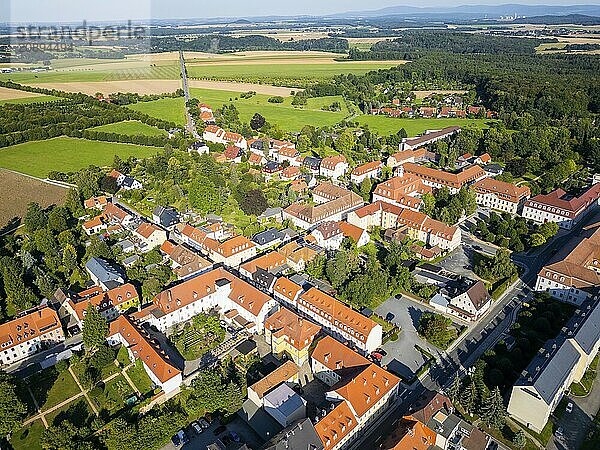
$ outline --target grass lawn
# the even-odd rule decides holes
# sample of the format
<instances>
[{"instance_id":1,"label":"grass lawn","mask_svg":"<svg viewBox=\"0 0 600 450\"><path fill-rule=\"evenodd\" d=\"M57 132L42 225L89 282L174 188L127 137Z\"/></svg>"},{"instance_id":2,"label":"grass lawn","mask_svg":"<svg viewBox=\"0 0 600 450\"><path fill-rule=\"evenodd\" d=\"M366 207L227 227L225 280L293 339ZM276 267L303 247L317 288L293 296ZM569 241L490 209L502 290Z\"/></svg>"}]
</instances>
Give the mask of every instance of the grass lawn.
<instances>
[{"instance_id":1,"label":"grass lawn","mask_svg":"<svg viewBox=\"0 0 600 450\"><path fill-rule=\"evenodd\" d=\"M248 123L254 114L258 112L266 118L270 123L279 125L284 131L299 131L305 125L321 126L332 125L339 122L348 116L349 112L341 96L332 96L308 99L307 105L300 107L291 106L292 97L285 97L283 103L268 103L269 95L258 94L246 99L241 98L239 92L194 88L190 90L192 96L209 105L215 110L231 101L239 111L241 121ZM127 107L163 120L170 121L182 126L185 122L183 98L166 98L155 101L137 103ZM341 111L337 112L325 111L320 108L329 106L335 102L340 103Z\"/></svg>"},{"instance_id":2,"label":"grass lawn","mask_svg":"<svg viewBox=\"0 0 600 450\"><path fill-rule=\"evenodd\" d=\"M451 126L458 126L475 125L482 128L487 128L490 121L485 119L463 119L449 118L435 119L416 118L412 119L406 118L392 118L384 116L366 115L361 115L356 120L362 125L368 125L370 129L375 131L381 135L388 135L397 133L401 128L405 129L409 137L417 136L428 130L435 129L439 129Z\"/></svg>"},{"instance_id":3,"label":"grass lawn","mask_svg":"<svg viewBox=\"0 0 600 450\"><path fill-rule=\"evenodd\" d=\"M138 389L143 395L150 393L153 389L152 381L151 381L142 364L138 359L135 364L127 370L127 374L131 380Z\"/></svg>"},{"instance_id":4,"label":"grass lawn","mask_svg":"<svg viewBox=\"0 0 600 450\"><path fill-rule=\"evenodd\" d=\"M82 397L81 398L62 407L50 413L45 416L47 421L50 426L59 424L65 420L68 420L77 426L82 426L89 423L94 416L86 399Z\"/></svg>"},{"instance_id":5,"label":"grass lawn","mask_svg":"<svg viewBox=\"0 0 600 450\"><path fill-rule=\"evenodd\" d=\"M10 104L23 104L40 103L60 100L60 98L58 97L47 95L41 95L41 96L21 98L14 99L0 100L0 105L9 103Z\"/></svg>"},{"instance_id":6,"label":"grass lawn","mask_svg":"<svg viewBox=\"0 0 600 450\"><path fill-rule=\"evenodd\" d=\"M43 178L47 176L50 171L57 171L66 172L79 170L90 165L105 166L111 164L116 154L125 159L131 156L143 158L156 154L159 150L154 147L96 141L66 137L60 137L43 141L33 141L0 149L0 167Z\"/></svg>"},{"instance_id":7,"label":"grass lawn","mask_svg":"<svg viewBox=\"0 0 600 450\"><path fill-rule=\"evenodd\" d=\"M170 339L175 345L180 354L187 360L194 360L201 357L224 341L225 335L225 330L220 326L218 317L201 314L194 317L191 322L185 323L183 327L174 332Z\"/></svg>"},{"instance_id":8,"label":"grass lawn","mask_svg":"<svg viewBox=\"0 0 600 450\"><path fill-rule=\"evenodd\" d=\"M45 429L41 421L42 420L37 420L22 428L12 435L10 443L15 450L41 450L40 441L41 436Z\"/></svg>"},{"instance_id":9,"label":"grass lawn","mask_svg":"<svg viewBox=\"0 0 600 450\"><path fill-rule=\"evenodd\" d=\"M124 405L125 400L134 393L131 387L122 375L119 375L107 383L106 384L103 389L97 386L92 389L89 394L93 402L95 402L98 408L106 410L110 413L113 413L121 409Z\"/></svg>"},{"instance_id":10,"label":"grass lawn","mask_svg":"<svg viewBox=\"0 0 600 450\"><path fill-rule=\"evenodd\" d=\"M102 132L114 133L126 135L162 136L166 136L166 131L155 127L150 126L139 121L124 121L91 128L90 130Z\"/></svg>"},{"instance_id":11,"label":"grass lawn","mask_svg":"<svg viewBox=\"0 0 600 450\"><path fill-rule=\"evenodd\" d=\"M589 394L593 386L593 383L596 377L597 369L600 357L600 356L596 356L582 377L581 382L577 383L575 382L570 386L570 390L573 395L581 397Z\"/></svg>"},{"instance_id":12,"label":"grass lawn","mask_svg":"<svg viewBox=\"0 0 600 450\"><path fill-rule=\"evenodd\" d=\"M72 376L68 370L57 372L56 368L52 367L32 375L27 381L42 411L46 410L61 403L79 393L80 390Z\"/></svg>"},{"instance_id":13,"label":"grass lawn","mask_svg":"<svg viewBox=\"0 0 600 450\"><path fill-rule=\"evenodd\" d=\"M172 122L180 126L185 125L185 103L184 98L180 97L175 98L165 98L148 102L140 102L133 104L127 106L129 108L169 122Z\"/></svg>"}]
</instances>

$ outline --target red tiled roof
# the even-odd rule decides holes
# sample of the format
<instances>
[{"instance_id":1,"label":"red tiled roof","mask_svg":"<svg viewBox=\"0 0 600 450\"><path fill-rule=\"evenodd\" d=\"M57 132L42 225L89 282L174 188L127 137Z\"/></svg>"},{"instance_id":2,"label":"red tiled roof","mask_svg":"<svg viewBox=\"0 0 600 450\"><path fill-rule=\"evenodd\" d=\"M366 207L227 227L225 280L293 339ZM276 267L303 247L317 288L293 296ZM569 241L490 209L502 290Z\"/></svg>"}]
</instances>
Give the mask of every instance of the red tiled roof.
<instances>
[{"instance_id":1,"label":"red tiled roof","mask_svg":"<svg viewBox=\"0 0 600 450\"><path fill-rule=\"evenodd\" d=\"M104 311L114 307L118 307L122 304L136 299L139 297L135 287L132 284L128 283L105 292L100 292L95 295L87 296L75 302L70 302L73 309L80 320L84 320L85 312L90 303L100 311ZM82 297L83 292L78 295Z\"/></svg>"},{"instance_id":2,"label":"red tiled roof","mask_svg":"<svg viewBox=\"0 0 600 450\"><path fill-rule=\"evenodd\" d=\"M358 424L351 410L346 401L343 401L336 405L334 409L314 425L317 434L321 440L325 450L331 449L338 445L340 441L346 437Z\"/></svg>"},{"instance_id":3,"label":"red tiled roof","mask_svg":"<svg viewBox=\"0 0 600 450\"><path fill-rule=\"evenodd\" d=\"M275 292L277 292L287 298L291 301L294 301L299 293L302 291L302 287L294 283L286 277L279 277L274 287Z\"/></svg>"},{"instance_id":4,"label":"red tiled roof","mask_svg":"<svg viewBox=\"0 0 600 450\"><path fill-rule=\"evenodd\" d=\"M4 351L55 330L61 329L61 324L57 314L54 310L48 307L43 307L5 323L0 325L0 350Z\"/></svg>"},{"instance_id":5,"label":"red tiled roof","mask_svg":"<svg viewBox=\"0 0 600 450\"><path fill-rule=\"evenodd\" d=\"M382 162L380 161L374 161L362 165L357 167L352 171L352 175L357 176L365 175L366 174L375 171L379 170L382 166Z\"/></svg>"},{"instance_id":6,"label":"red tiled roof","mask_svg":"<svg viewBox=\"0 0 600 450\"><path fill-rule=\"evenodd\" d=\"M502 181L491 178L485 178L480 180L471 186L472 189L481 194L494 194L503 200L509 201L513 203L519 203L523 198L528 197L531 193L529 186L523 186L519 187L507 182Z\"/></svg>"}]
</instances>

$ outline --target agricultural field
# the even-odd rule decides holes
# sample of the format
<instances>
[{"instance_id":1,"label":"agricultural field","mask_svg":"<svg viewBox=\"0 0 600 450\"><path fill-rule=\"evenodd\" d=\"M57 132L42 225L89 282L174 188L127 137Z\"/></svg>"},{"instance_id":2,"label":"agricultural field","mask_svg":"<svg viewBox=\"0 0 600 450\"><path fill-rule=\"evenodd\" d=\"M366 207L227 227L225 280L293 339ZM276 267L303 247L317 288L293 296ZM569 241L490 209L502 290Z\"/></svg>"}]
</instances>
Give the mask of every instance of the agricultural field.
<instances>
[{"instance_id":1,"label":"agricultural field","mask_svg":"<svg viewBox=\"0 0 600 450\"><path fill-rule=\"evenodd\" d=\"M58 98L53 96L43 95L36 93L24 91L2 87L0 87L0 105L6 103L21 104L36 103L59 100Z\"/></svg>"},{"instance_id":2,"label":"agricultural field","mask_svg":"<svg viewBox=\"0 0 600 450\"><path fill-rule=\"evenodd\" d=\"M154 155L159 149L153 147L79 139L67 137L61 137L42 141L33 141L0 149L0 167L42 178L47 177L48 173L52 171L66 172L79 170L90 165L103 166L111 164L116 154L125 159L131 156L142 158Z\"/></svg>"},{"instance_id":3,"label":"agricultural field","mask_svg":"<svg viewBox=\"0 0 600 450\"><path fill-rule=\"evenodd\" d=\"M146 136L166 136L166 131L143 123L139 121L131 120L133 121L126 121L109 124L92 128L89 130L111 133L115 133L125 135L137 136L141 135Z\"/></svg>"},{"instance_id":4,"label":"agricultural field","mask_svg":"<svg viewBox=\"0 0 600 450\"><path fill-rule=\"evenodd\" d=\"M23 217L27 209L27 205L31 202L36 202L44 208L55 204L60 205L64 203L67 191L66 189L58 186L49 184L33 178L0 168L0 229L10 223L9 222L18 217Z\"/></svg>"},{"instance_id":5,"label":"agricultural field","mask_svg":"<svg viewBox=\"0 0 600 450\"><path fill-rule=\"evenodd\" d=\"M193 88L189 90L193 97L209 105L215 110L226 103L233 102L240 113L240 119L247 123L256 112L261 113L270 123L279 125L284 131L298 131L305 125L321 126L332 125L342 120L350 114L342 97L337 96L314 98L309 99L307 105L300 107L292 107L292 97L284 97L283 103L268 103L269 95L257 94L248 99L240 98L238 92ZM143 102L131 105L130 108L164 120L172 121L180 125L184 125L184 98L166 98L150 102ZM341 112L324 111L320 108L329 106L336 101L341 105Z\"/></svg>"},{"instance_id":6,"label":"agricultural field","mask_svg":"<svg viewBox=\"0 0 600 450\"><path fill-rule=\"evenodd\" d=\"M370 129L375 131L381 135L388 135L397 133L401 128L405 129L409 137L413 137L421 134L427 130L436 130L451 126L458 126L475 125L482 128L488 128L490 120L482 119L463 119L455 118L441 119L433 118L435 119L416 118L412 119L406 118L393 118L384 116L366 115L361 115L356 120L362 125L367 125Z\"/></svg>"}]
</instances>

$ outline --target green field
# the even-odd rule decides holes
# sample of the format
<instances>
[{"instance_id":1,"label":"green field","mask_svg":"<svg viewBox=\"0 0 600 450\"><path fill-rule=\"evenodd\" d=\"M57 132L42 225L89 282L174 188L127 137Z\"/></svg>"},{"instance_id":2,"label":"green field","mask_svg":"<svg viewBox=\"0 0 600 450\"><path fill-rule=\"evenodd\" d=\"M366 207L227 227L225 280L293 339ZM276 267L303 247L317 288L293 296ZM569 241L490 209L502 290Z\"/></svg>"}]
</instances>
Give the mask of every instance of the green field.
<instances>
[{"instance_id":1,"label":"green field","mask_svg":"<svg viewBox=\"0 0 600 450\"><path fill-rule=\"evenodd\" d=\"M292 64L266 64L200 65L188 64L188 75L192 78L238 81L260 82L260 80L317 80L329 78L342 74L352 74L361 75L373 70L386 69L396 66L398 62L363 61L359 62L331 62Z\"/></svg>"},{"instance_id":2,"label":"green field","mask_svg":"<svg viewBox=\"0 0 600 450\"><path fill-rule=\"evenodd\" d=\"M240 114L240 119L247 124L256 112L264 116L270 123L279 125L284 131L299 131L304 125L322 126L335 124L347 117L349 113L342 96L321 97L309 99L307 105L300 107L291 106L292 97L285 98L283 103L277 104L267 102L270 96L258 94L248 99L239 98L239 93L227 91L194 88L190 90L191 96L209 105L215 110L232 100ZM130 108L161 119L174 122L181 126L184 124L184 98L166 98L150 102L142 102L128 106ZM322 107L331 105L335 101L341 104L341 112L322 111Z\"/></svg>"},{"instance_id":3,"label":"green field","mask_svg":"<svg viewBox=\"0 0 600 450\"><path fill-rule=\"evenodd\" d=\"M40 441L42 435L45 429L41 421L42 420L37 420L22 428L12 435L10 443L15 450L41 450Z\"/></svg>"},{"instance_id":4,"label":"green field","mask_svg":"<svg viewBox=\"0 0 600 450\"><path fill-rule=\"evenodd\" d=\"M163 120L175 123L180 126L185 125L185 103L182 97L176 98L165 98L158 100L147 102L141 102L134 104L128 106L129 108Z\"/></svg>"},{"instance_id":5,"label":"green field","mask_svg":"<svg viewBox=\"0 0 600 450\"><path fill-rule=\"evenodd\" d=\"M0 104L25 104L38 103L54 101L60 100L60 98L54 96L46 95L40 95L42 96L13 99L4 100L0 100Z\"/></svg>"},{"instance_id":6,"label":"green field","mask_svg":"<svg viewBox=\"0 0 600 450\"><path fill-rule=\"evenodd\" d=\"M375 131L381 135L388 135L396 133L403 127L409 137L417 136L427 130L441 129L445 127L454 126L458 126L475 125L482 128L487 128L490 121L485 119L458 119L454 118L444 119L430 119L418 118L412 119L404 118L392 118L384 116L366 115L357 117L357 121L362 125L368 125L370 129Z\"/></svg>"},{"instance_id":7,"label":"green field","mask_svg":"<svg viewBox=\"0 0 600 450\"><path fill-rule=\"evenodd\" d=\"M163 136L166 136L166 131L143 123L139 121L124 121L91 128L90 130L102 132L115 133L125 135Z\"/></svg>"},{"instance_id":8,"label":"green field","mask_svg":"<svg viewBox=\"0 0 600 450\"><path fill-rule=\"evenodd\" d=\"M111 164L116 154L125 159L131 156L143 158L156 154L158 148L126 144L86 140L66 137L60 137L43 141L34 141L0 149L0 167L2 167L42 178L47 176L48 172L53 171L69 172L78 170L92 165L103 166Z\"/></svg>"}]
</instances>

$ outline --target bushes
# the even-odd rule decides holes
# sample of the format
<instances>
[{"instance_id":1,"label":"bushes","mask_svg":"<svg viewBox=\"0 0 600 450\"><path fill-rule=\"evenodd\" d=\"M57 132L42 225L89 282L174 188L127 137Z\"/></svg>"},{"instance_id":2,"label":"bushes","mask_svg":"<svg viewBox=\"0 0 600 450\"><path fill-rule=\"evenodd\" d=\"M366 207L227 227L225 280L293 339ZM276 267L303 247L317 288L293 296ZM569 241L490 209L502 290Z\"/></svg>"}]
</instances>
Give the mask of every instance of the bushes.
<instances>
[{"instance_id":1,"label":"bushes","mask_svg":"<svg viewBox=\"0 0 600 450\"><path fill-rule=\"evenodd\" d=\"M456 339L457 335L456 329L453 328L451 319L435 313L426 312L422 314L419 320L418 329L419 334L423 336L427 341L440 348L445 349Z\"/></svg>"},{"instance_id":2,"label":"bushes","mask_svg":"<svg viewBox=\"0 0 600 450\"><path fill-rule=\"evenodd\" d=\"M279 104L284 102L284 98L280 96L272 96L274 97L270 97L268 100L269 103L275 103Z\"/></svg>"}]
</instances>

